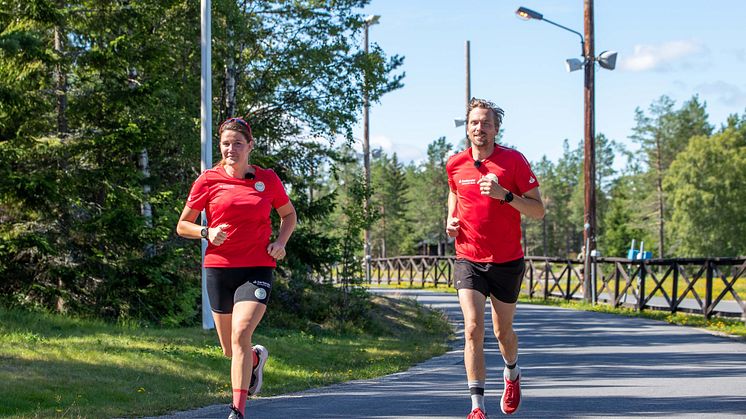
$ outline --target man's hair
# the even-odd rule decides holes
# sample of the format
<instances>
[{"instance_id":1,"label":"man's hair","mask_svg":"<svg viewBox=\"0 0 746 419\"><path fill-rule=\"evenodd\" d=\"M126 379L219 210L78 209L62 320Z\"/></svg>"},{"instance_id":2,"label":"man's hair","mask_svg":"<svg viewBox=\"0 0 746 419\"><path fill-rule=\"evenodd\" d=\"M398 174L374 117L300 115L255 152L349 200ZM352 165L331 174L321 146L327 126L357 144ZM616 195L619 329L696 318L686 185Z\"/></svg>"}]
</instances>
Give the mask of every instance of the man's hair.
<instances>
[{"instance_id":1,"label":"man's hair","mask_svg":"<svg viewBox=\"0 0 746 419\"><path fill-rule=\"evenodd\" d=\"M501 126L504 115L504 110L496 105L492 102L484 99L472 98L470 101L467 111L466 118L467 124L469 120L469 114L473 109L478 108L488 109L492 112L495 126L498 130Z\"/></svg>"}]
</instances>

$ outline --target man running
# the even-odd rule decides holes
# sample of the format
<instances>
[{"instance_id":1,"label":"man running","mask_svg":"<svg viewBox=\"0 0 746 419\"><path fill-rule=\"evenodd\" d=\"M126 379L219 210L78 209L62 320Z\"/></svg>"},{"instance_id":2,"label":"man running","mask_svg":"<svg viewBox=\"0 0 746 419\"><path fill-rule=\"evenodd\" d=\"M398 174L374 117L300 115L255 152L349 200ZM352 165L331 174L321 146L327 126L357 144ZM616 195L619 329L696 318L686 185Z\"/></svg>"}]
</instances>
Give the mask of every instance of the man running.
<instances>
[{"instance_id":1,"label":"man running","mask_svg":"<svg viewBox=\"0 0 746 419\"><path fill-rule=\"evenodd\" d=\"M501 411L506 414L514 414L521 404L520 382L521 377L518 365L518 340L512 324L525 267L521 242L521 214L537 219L543 218L545 212L539 189L539 183L524 156L516 150L495 144L495 139L501 127L504 111L487 100L472 98L467 113L467 132L471 147L451 157L446 166L450 190L448 204L447 235L455 237L456 257L454 277L460 305L464 316L465 334L464 361L473 407L468 419L486 419L484 396L486 373L484 353L484 309L487 297L491 300L493 327L505 365L503 373L505 386L501 401Z\"/></svg>"}]
</instances>

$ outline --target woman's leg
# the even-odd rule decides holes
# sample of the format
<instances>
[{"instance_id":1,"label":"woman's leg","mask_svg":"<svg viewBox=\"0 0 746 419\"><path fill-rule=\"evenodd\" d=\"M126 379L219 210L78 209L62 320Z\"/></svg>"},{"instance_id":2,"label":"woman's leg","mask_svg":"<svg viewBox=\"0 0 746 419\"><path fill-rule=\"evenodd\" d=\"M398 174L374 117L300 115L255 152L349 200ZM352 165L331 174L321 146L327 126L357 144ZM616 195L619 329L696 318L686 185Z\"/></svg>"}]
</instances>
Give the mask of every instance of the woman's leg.
<instances>
[{"instance_id":1,"label":"woman's leg","mask_svg":"<svg viewBox=\"0 0 746 419\"><path fill-rule=\"evenodd\" d=\"M212 313L216 329L223 352L226 357L231 358L232 356L231 332L232 328L232 313L224 314L214 312Z\"/></svg>"},{"instance_id":2,"label":"woman's leg","mask_svg":"<svg viewBox=\"0 0 746 419\"><path fill-rule=\"evenodd\" d=\"M240 301L234 305L232 316L231 345L232 354L231 369L231 381L234 394L234 404L243 415L245 402L251 380L253 362L252 335L262 318L266 310L266 305L256 301Z\"/></svg>"}]
</instances>

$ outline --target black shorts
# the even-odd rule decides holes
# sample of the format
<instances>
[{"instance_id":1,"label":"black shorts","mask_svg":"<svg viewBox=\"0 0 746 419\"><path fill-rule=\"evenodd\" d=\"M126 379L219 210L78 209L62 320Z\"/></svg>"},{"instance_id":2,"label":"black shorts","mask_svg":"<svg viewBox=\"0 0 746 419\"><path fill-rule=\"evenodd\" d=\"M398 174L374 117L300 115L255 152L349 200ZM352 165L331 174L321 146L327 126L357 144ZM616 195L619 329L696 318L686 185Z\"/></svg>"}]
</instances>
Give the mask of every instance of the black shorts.
<instances>
[{"instance_id":1,"label":"black shorts","mask_svg":"<svg viewBox=\"0 0 746 419\"><path fill-rule=\"evenodd\" d=\"M270 267L211 268L206 267L206 283L208 296L212 311L221 314L231 314L235 303L243 301L256 301L266 305L272 288L274 268Z\"/></svg>"},{"instance_id":2,"label":"black shorts","mask_svg":"<svg viewBox=\"0 0 746 419\"><path fill-rule=\"evenodd\" d=\"M474 262L463 259L457 259L454 268L455 289L474 289L488 297L492 295L498 300L507 303L515 303L518 298L525 269L525 260L521 258L513 261L502 263L484 263Z\"/></svg>"}]
</instances>

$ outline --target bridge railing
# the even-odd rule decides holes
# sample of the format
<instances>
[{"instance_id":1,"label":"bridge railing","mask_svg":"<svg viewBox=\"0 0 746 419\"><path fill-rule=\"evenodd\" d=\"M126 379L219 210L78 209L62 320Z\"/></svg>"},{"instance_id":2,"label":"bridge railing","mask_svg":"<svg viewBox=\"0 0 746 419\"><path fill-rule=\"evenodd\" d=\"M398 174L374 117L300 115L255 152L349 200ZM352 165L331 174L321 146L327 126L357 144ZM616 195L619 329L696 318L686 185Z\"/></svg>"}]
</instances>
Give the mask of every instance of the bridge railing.
<instances>
[{"instance_id":1,"label":"bridge railing","mask_svg":"<svg viewBox=\"0 0 746 419\"><path fill-rule=\"evenodd\" d=\"M746 257L730 258L682 258L635 260L620 258L593 257L591 276L591 295L594 302L607 304L617 307L629 307L640 311L650 309L699 313L709 318L713 315L739 316L746 320ZM533 298L583 299L584 291L583 261L551 257L527 256L525 272L521 292ZM392 284L413 286L440 285L452 286L455 256L404 256L389 258L377 258L371 260L371 284Z\"/></svg>"}]
</instances>

